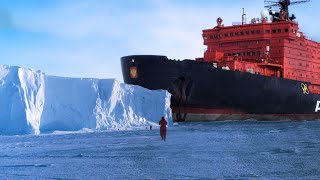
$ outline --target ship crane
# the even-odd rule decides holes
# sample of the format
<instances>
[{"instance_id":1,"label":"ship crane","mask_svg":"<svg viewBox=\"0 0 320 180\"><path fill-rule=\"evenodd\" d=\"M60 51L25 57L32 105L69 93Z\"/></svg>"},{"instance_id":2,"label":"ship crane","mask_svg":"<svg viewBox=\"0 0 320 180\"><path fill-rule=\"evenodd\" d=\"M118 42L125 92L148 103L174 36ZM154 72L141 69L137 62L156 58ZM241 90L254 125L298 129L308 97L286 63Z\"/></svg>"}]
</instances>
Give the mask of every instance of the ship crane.
<instances>
[{"instance_id":1,"label":"ship crane","mask_svg":"<svg viewBox=\"0 0 320 180\"><path fill-rule=\"evenodd\" d=\"M310 2L310 0L301 0L297 1L283 0L277 0L279 1L273 0L264 0L265 6L263 7L271 9L273 7L279 7L282 9L280 10L285 12L284 17L285 20L291 20L291 21L295 19L296 18L293 14L290 18L289 10L289 6L292 5L304 3ZM274 16L273 17L273 21L274 21L278 18L279 20L281 17L281 12L279 13L273 13L270 9L270 15Z\"/></svg>"}]
</instances>

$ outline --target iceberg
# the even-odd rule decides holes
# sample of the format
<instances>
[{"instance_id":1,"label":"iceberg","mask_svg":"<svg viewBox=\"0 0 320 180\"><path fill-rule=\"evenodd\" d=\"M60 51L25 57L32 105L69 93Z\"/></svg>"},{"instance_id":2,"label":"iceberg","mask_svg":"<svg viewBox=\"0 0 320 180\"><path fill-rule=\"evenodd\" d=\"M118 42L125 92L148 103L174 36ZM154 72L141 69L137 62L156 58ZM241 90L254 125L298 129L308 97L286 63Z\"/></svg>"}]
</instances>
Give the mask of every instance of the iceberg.
<instances>
[{"instance_id":1,"label":"iceberg","mask_svg":"<svg viewBox=\"0 0 320 180\"><path fill-rule=\"evenodd\" d=\"M138 128L144 128L151 125L157 127L157 123L163 115L165 116L169 124L172 125L172 117L170 105L171 94L165 90L149 90L139 86L125 84L113 79L75 78L51 76L39 71L21 67L0 65L0 134L4 135L21 134L39 134L44 132L63 131L77 131L83 129L90 129L98 131L109 130L122 130Z\"/></svg>"}]
</instances>

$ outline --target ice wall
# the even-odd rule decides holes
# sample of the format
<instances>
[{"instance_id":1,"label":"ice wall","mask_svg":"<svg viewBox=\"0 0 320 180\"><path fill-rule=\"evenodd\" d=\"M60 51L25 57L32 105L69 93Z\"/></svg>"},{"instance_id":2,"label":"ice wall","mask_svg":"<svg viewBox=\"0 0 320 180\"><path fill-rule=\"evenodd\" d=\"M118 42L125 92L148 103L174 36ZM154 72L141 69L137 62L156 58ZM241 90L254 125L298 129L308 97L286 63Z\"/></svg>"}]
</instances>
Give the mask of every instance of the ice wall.
<instances>
[{"instance_id":1,"label":"ice wall","mask_svg":"<svg viewBox=\"0 0 320 180\"><path fill-rule=\"evenodd\" d=\"M138 86L124 84L112 79L69 78L64 77L48 76L41 72L19 67L13 67L1 65L0 70L0 134L36 134L58 130L73 131L88 128L95 130L126 129L145 127L151 124L155 126L162 116L166 116L170 125L172 123L170 104L170 95L167 91L163 90L152 91Z\"/></svg>"}]
</instances>

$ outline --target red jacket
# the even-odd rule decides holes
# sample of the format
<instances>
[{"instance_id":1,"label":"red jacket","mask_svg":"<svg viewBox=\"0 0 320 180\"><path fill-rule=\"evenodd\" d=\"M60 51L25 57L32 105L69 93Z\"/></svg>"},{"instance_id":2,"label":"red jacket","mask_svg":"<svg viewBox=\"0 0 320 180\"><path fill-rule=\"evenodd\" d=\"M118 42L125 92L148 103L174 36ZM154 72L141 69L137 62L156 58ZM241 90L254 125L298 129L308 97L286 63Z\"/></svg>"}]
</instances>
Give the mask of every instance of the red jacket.
<instances>
[{"instance_id":1,"label":"red jacket","mask_svg":"<svg viewBox=\"0 0 320 180\"><path fill-rule=\"evenodd\" d=\"M160 129L166 129L167 121L166 122L165 118L163 118L159 121Z\"/></svg>"}]
</instances>

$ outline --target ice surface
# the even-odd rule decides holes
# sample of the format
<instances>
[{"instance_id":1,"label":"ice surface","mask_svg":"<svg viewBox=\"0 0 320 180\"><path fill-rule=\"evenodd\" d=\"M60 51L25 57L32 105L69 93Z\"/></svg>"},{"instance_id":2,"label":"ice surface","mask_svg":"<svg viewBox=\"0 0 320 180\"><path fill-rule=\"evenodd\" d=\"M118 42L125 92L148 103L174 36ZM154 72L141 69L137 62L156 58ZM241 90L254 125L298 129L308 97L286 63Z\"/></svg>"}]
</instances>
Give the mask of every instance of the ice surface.
<instances>
[{"instance_id":1,"label":"ice surface","mask_svg":"<svg viewBox=\"0 0 320 180\"><path fill-rule=\"evenodd\" d=\"M271 122L237 121L221 122L182 123L168 127L167 141L161 141L159 130L145 130L100 132L80 131L67 133L59 131L48 134L41 134L37 136L24 135L14 136L0 136L0 179L37 179L87 179L136 180L147 179L156 180L160 179L205 180L217 179L226 180L263 180L320 179L320 156L320 121Z\"/></svg>"},{"instance_id":2,"label":"ice surface","mask_svg":"<svg viewBox=\"0 0 320 180\"><path fill-rule=\"evenodd\" d=\"M145 127L151 125L155 126L162 116L166 116L170 126L172 123L170 100L171 94L164 90L152 91L138 86L123 84L113 79L68 78L45 75L43 72L25 68L0 65L0 134L39 134L40 132L57 131L77 131L82 129L103 130L121 130Z\"/></svg>"}]
</instances>

